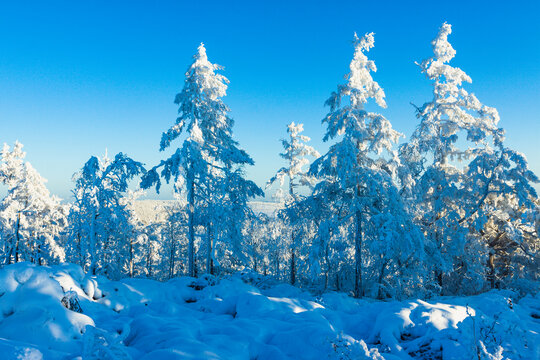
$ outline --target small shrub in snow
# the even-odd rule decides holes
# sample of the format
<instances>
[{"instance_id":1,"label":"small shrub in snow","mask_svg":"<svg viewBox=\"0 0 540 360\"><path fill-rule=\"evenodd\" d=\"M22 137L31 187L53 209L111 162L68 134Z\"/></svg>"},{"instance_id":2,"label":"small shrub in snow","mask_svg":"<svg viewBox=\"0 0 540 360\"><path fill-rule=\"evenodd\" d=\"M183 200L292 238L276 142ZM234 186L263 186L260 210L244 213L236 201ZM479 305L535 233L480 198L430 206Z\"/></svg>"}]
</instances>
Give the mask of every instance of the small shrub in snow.
<instances>
[{"instance_id":1,"label":"small shrub in snow","mask_svg":"<svg viewBox=\"0 0 540 360\"><path fill-rule=\"evenodd\" d=\"M74 291L69 290L71 291L66 292L64 296L61 300L62 305L68 309L79 313L83 313L83 311L80 305L77 293Z\"/></svg>"}]
</instances>

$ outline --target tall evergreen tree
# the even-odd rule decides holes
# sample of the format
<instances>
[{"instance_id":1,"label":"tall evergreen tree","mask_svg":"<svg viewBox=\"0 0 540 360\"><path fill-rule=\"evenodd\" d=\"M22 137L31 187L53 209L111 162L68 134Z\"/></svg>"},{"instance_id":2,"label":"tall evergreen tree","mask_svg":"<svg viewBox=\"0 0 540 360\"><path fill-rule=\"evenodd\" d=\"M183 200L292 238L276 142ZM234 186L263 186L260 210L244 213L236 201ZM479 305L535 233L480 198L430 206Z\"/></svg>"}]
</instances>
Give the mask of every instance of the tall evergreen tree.
<instances>
[{"instance_id":1,"label":"tall evergreen tree","mask_svg":"<svg viewBox=\"0 0 540 360\"><path fill-rule=\"evenodd\" d=\"M486 235L486 225L493 230L499 216L502 202L515 201L514 209L521 207L531 208L536 194L529 182L539 181L528 169L524 157L504 146L504 131L498 127L499 115L496 109L483 105L474 94L468 93L462 85L473 80L464 72L448 64L457 54L448 41L452 26L444 22L432 43L434 56L419 64L422 71L433 83L433 99L418 108L416 112L420 122L409 142L400 147L400 156L405 167L401 168L402 192L416 208L416 215L426 237L431 254L433 272L439 287L443 292L476 291L482 288L490 251L485 246L494 247L500 237L496 235ZM485 236L492 239L487 241L493 245L486 244ZM510 222L502 221L510 226Z\"/></svg>"},{"instance_id":2,"label":"tall evergreen tree","mask_svg":"<svg viewBox=\"0 0 540 360\"><path fill-rule=\"evenodd\" d=\"M243 166L255 164L250 156L238 147L238 143L232 138L233 119L228 115L229 109L220 99L226 95L228 80L216 72L222 68L208 61L205 46L201 44L192 64L188 68L182 91L176 95L175 102L179 107L179 115L174 124L167 132L163 133L160 145L160 151L167 149L184 131L187 135L179 149L171 156L149 171L143 178L140 186L147 188L155 185L158 192L162 183L157 169L162 168L161 175L168 183L172 178L177 191L184 193L187 199L188 221L188 274L193 277L196 273L195 264L195 240L197 226L203 226L207 233L208 257L213 253L213 240L216 235L216 229L221 228L219 221L226 221L229 240L234 249L239 253L238 244L242 236L239 226L243 226L243 220L248 209L247 199L264 193L252 182L244 179Z\"/></svg>"},{"instance_id":3,"label":"tall evergreen tree","mask_svg":"<svg viewBox=\"0 0 540 360\"><path fill-rule=\"evenodd\" d=\"M373 32L359 38L355 35L354 43L355 51L346 84L340 85L327 101L330 111L322 121L328 125L323 141L339 138L339 141L331 146L327 153L313 163L310 172L322 180L315 188L314 196L323 198L322 202L328 204L335 203L334 210L341 213L339 228L348 233L349 244L353 246L354 262L354 295L359 298L364 293L363 276L363 263L369 263L362 258L363 253L367 253L372 261L374 255L381 255L383 274L392 258L388 262L380 246L373 248L380 241L386 242L386 246L402 249L401 256L410 254L413 250L421 253L421 241L415 232L411 230L412 224L406 222L407 214L400 200L392 179L395 174L395 155L392 148L402 134L392 129L389 121L382 115L365 110L365 105L371 97L381 107L386 108L383 89L372 78L370 72L376 70L375 63L364 54L374 46ZM377 220L385 225L384 232L367 226L368 222ZM381 254L374 254L373 251L381 251ZM388 159L381 155L386 152ZM365 239L370 240L366 245Z\"/></svg>"}]
</instances>

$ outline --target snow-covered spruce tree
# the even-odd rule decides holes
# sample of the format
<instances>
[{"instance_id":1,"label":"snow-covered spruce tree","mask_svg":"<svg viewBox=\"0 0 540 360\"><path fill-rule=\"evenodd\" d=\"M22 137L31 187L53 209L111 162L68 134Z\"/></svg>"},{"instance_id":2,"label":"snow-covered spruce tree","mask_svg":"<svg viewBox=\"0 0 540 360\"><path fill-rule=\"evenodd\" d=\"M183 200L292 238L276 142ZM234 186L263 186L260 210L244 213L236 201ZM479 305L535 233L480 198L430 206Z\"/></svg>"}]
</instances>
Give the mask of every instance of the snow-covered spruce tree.
<instances>
[{"instance_id":1,"label":"snow-covered spruce tree","mask_svg":"<svg viewBox=\"0 0 540 360\"><path fill-rule=\"evenodd\" d=\"M247 153L239 148L232 136L233 119L228 115L229 108L220 99L226 95L228 80L222 75L215 72L222 67L208 62L205 47L201 43L193 62L187 70L183 90L176 95L175 102L179 107L179 115L174 125L161 138L160 151L166 150L184 131L187 135L179 149L171 156L149 171L142 179L141 186L147 188L155 185L158 192L161 184L158 168L162 168L161 175L168 183L173 178L176 190L184 194L187 200L188 224L188 275L195 276L195 240L197 227L202 226L207 234L207 270L211 271L213 248L213 241L226 240L231 248L241 257L239 246L242 235L241 227L248 212L247 199L264 193L254 183L244 178L243 166L255 164Z\"/></svg>"},{"instance_id":2,"label":"snow-covered spruce tree","mask_svg":"<svg viewBox=\"0 0 540 360\"><path fill-rule=\"evenodd\" d=\"M466 253L466 247L473 249L475 244L467 244L467 229L458 223L462 215L463 200L459 191L464 178L463 170L459 163L470 159L476 148L459 149L457 141L460 133L466 133L467 139L475 144L484 145L488 136L493 135L498 139L500 135L496 126L498 115L494 109L483 106L474 95L467 93L461 86L463 82L471 82L470 78L460 69L447 64L455 55L455 51L446 38L451 32L451 25L444 23L437 37L432 43L434 56L422 62L419 66L429 79L433 81L433 100L416 109L420 123L408 142L400 147L401 161L406 165L401 170L403 193L411 200L411 204L416 205L417 216L426 238L436 282L441 289L449 283L443 284L443 278L456 270Z\"/></svg>"},{"instance_id":3,"label":"snow-covered spruce tree","mask_svg":"<svg viewBox=\"0 0 540 360\"><path fill-rule=\"evenodd\" d=\"M57 197L51 196L45 185L46 180L32 167L30 163L24 161L25 154L22 150L22 144L16 142L13 150L5 143L1 153L0 174L0 182L7 185L7 193L0 203L0 211L2 264L8 264L21 261L28 261L39 264L50 264L55 262L64 261L65 254L61 242L61 236L67 224L66 219L66 206L62 205Z\"/></svg>"},{"instance_id":4,"label":"snow-covered spruce tree","mask_svg":"<svg viewBox=\"0 0 540 360\"><path fill-rule=\"evenodd\" d=\"M145 171L141 163L135 161L120 152L111 160L106 156L101 159L93 156L87 161L81 171L74 175L75 186L73 194L75 200L70 212L70 251L71 257L70 261L77 262L87 271L92 274L101 273L114 277L118 277L122 274L133 275L133 264L137 243L138 234L133 216L134 212L128 201L128 181Z\"/></svg>"},{"instance_id":5,"label":"snow-covered spruce tree","mask_svg":"<svg viewBox=\"0 0 540 360\"><path fill-rule=\"evenodd\" d=\"M321 155L314 148L306 144L311 138L301 134L303 130L303 124L296 124L293 122L287 126L287 131L289 135L289 139L281 139L284 151L280 156L287 161L287 166L280 169L267 183L267 188L278 180L282 188L287 178L288 182L288 193L285 199L285 208L280 212L280 216L286 219L290 227L290 283L294 286L296 279L296 255L299 241L297 225L301 220L295 210L295 206L302 196L296 189L301 186L311 189L314 185L315 179L313 176L309 176L304 168L310 161L305 157L309 156L317 158Z\"/></svg>"},{"instance_id":6,"label":"snow-covered spruce tree","mask_svg":"<svg viewBox=\"0 0 540 360\"><path fill-rule=\"evenodd\" d=\"M463 82L471 82L470 77L461 70L448 64L456 53L447 39L451 31L451 25L444 23L433 43L434 56L418 65L433 83L433 100L416 109L420 123L408 142L400 147L400 157L404 166L399 170L403 186L402 193L416 209L416 217L425 235L432 262L432 271L439 289L445 293L466 292L475 292L483 288L489 255L495 252L499 242L509 243L501 233L512 228L509 221L511 215L502 208L513 202L515 211L522 207L531 209L536 194L528 182L538 180L528 169L524 157L506 148L503 143L503 130L497 127L499 116L496 109L481 104L474 94L469 94L462 86ZM502 229L488 236L496 228ZM517 216L520 223L525 217Z\"/></svg>"},{"instance_id":7,"label":"snow-covered spruce tree","mask_svg":"<svg viewBox=\"0 0 540 360\"><path fill-rule=\"evenodd\" d=\"M340 213L340 218L334 217L334 221L339 221L339 229L347 234L348 246L352 249L354 268L354 296L359 297L364 294L363 273L363 266L369 264L369 273L379 272L378 283L368 291L382 295L378 290L385 287L385 281L391 276L389 272L401 266L407 266L422 254L422 239L419 232L415 231L401 202L392 178L395 174L395 155L391 148L402 134L392 129L390 122L380 114L366 111L364 107L371 97L379 106L386 107L383 90L372 78L370 72L376 70L375 64L364 53L374 46L374 36L370 32L360 39L355 35L355 51L346 84L340 85L327 101L330 111L322 122L328 124L324 142L339 137L339 141L331 146L328 152L313 163L310 170L311 175L315 175L322 181L315 187L314 196L321 198L319 202L328 204L335 203L332 208ZM340 256L347 256L347 251L342 251ZM383 156L383 152L387 153L388 159ZM374 223L378 226L367 226Z\"/></svg>"}]
</instances>

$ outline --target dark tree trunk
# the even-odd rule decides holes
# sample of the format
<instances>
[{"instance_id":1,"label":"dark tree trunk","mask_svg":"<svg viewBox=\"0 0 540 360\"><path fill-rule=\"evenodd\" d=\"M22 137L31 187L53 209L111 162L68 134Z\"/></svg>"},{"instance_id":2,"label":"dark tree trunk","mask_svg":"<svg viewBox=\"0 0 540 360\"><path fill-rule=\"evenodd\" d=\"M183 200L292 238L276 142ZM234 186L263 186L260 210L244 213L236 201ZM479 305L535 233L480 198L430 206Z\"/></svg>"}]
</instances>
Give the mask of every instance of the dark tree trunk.
<instances>
[{"instance_id":1,"label":"dark tree trunk","mask_svg":"<svg viewBox=\"0 0 540 360\"><path fill-rule=\"evenodd\" d=\"M169 279L170 279L174 276L175 259L176 245L174 237L174 233L173 229L172 224L169 224L170 228L170 232L171 246L170 250L169 269Z\"/></svg>"},{"instance_id":2,"label":"dark tree trunk","mask_svg":"<svg viewBox=\"0 0 540 360\"><path fill-rule=\"evenodd\" d=\"M20 234L20 214L19 212L17 216L16 235L15 254L15 263L18 263L19 261L19 252Z\"/></svg>"},{"instance_id":3,"label":"dark tree trunk","mask_svg":"<svg viewBox=\"0 0 540 360\"><path fill-rule=\"evenodd\" d=\"M193 176L190 176L188 182L188 237L188 276L196 277L195 261L194 252L195 233L194 212L195 211L194 182Z\"/></svg>"},{"instance_id":4,"label":"dark tree trunk","mask_svg":"<svg viewBox=\"0 0 540 360\"><path fill-rule=\"evenodd\" d=\"M207 249L206 270L208 273L213 275L214 270L213 267L212 250L213 252L213 241L212 224L208 224L207 231Z\"/></svg>"},{"instance_id":5,"label":"dark tree trunk","mask_svg":"<svg viewBox=\"0 0 540 360\"><path fill-rule=\"evenodd\" d=\"M355 276L354 293L354 297L359 298L363 296L362 270L362 256L361 252L362 248L362 218L360 210L357 209L355 219L356 223L355 244Z\"/></svg>"},{"instance_id":6,"label":"dark tree trunk","mask_svg":"<svg viewBox=\"0 0 540 360\"><path fill-rule=\"evenodd\" d=\"M324 289L326 290L328 286L329 275L330 267L329 254L328 247L328 243L325 248L325 270Z\"/></svg>"},{"instance_id":7,"label":"dark tree trunk","mask_svg":"<svg viewBox=\"0 0 540 360\"><path fill-rule=\"evenodd\" d=\"M494 289L495 287L496 276L495 267L495 256L492 252L489 256L488 262L489 272L488 276L490 284L491 289Z\"/></svg>"},{"instance_id":8,"label":"dark tree trunk","mask_svg":"<svg viewBox=\"0 0 540 360\"><path fill-rule=\"evenodd\" d=\"M377 294L378 299L382 299L382 283L384 278L384 274L388 261L384 261L381 268L378 281L379 288L378 291L378 296Z\"/></svg>"},{"instance_id":9,"label":"dark tree trunk","mask_svg":"<svg viewBox=\"0 0 540 360\"><path fill-rule=\"evenodd\" d=\"M280 263L279 254L276 254L275 258L276 262L276 272L278 280L282 279L281 278L280 269Z\"/></svg>"},{"instance_id":10,"label":"dark tree trunk","mask_svg":"<svg viewBox=\"0 0 540 360\"><path fill-rule=\"evenodd\" d=\"M290 277L291 285L295 285L296 281L296 267L295 250L293 245L291 248L291 260Z\"/></svg>"}]
</instances>

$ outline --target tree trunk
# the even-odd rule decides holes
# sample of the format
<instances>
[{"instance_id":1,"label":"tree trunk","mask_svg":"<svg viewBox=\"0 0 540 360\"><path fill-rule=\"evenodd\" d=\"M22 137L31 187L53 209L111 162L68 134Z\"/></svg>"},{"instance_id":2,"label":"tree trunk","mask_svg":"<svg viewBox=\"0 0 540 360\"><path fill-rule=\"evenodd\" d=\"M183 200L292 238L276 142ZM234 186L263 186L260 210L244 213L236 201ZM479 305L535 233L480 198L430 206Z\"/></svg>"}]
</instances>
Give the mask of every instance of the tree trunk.
<instances>
[{"instance_id":1,"label":"tree trunk","mask_svg":"<svg viewBox=\"0 0 540 360\"><path fill-rule=\"evenodd\" d=\"M195 208L194 187L194 180L191 174L188 179L188 242L188 276L195 277L196 275L195 267L194 250L195 233L194 214Z\"/></svg>"},{"instance_id":2,"label":"tree trunk","mask_svg":"<svg viewBox=\"0 0 540 360\"><path fill-rule=\"evenodd\" d=\"M436 280L441 290L440 289L442 295L443 292L443 274L442 270L436 268L435 272ZM436 228L435 231L435 238L436 244L439 250L439 252L442 248L441 240L440 239L439 233ZM438 214L436 220L440 218ZM441 254L442 256L442 251Z\"/></svg>"},{"instance_id":3,"label":"tree trunk","mask_svg":"<svg viewBox=\"0 0 540 360\"><path fill-rule=\"evenodd\" d=\"M147 257L146 261L146 265L148 276L148 277L152 277L152 264L151 257L152 253L151 244L151 240L149 236L147 239L147 252L146 257Z\"/></svg>"},{"instance_id":4,"label":"tree trunk","mask_svg":"<svg viewBox=\"0 0 540 360\"><path fill-rule=\"evenodd\" d=\"M437 280L438 286L439 284L441 291L441 295L443 292L443 272L441 270L437 270L437 275L436 273Z\"/></svg>"},{"instance_id":5,"label":"tree trunk","mask_svg":"<svg viewBox=\"0 0 540 360\"><path fill-rule=\"evenodd\" d=\"M80 226L79 226L76 237L77 239L77 243L79 259L79 264L84 270L83 257L81 243L81 233Z\"/></svg>"},{"instance_id":6,"label":"tree trunk","mask_svg":"<svg viewBox=\"0 0 540 360\"><path fill-rule=\"evenodd\" d=\"M207 252L206 257L207 255L206 262L206 269L207 273L212 274L213 274L212 257L213 245L213 241L212 224L208 224L207 233Z\"/></svg>"},{"instance_id":7,"label":"tree trunk","mask_svg":"<svg viewBox=\"0 0 540 360\"><path fill-rule=\"evenodd\" d=\"M328 244L326 244L325 249L325 257L324 255L325 263L325 273L324 286L324 290L326 290L328 286L329 275L330 269L329 252L329 248Z\"/></svg>"},{"instance_id":8,"label":"tree trunk","mask_svg":"<svg viewBox=\"0 0 540 360\"><path fill-rule=\"evenodd\" d=\"M198 270L197 263L197 259L198 258L194 257L194 275L192 276L197 277L198 277Z\"/></svg>"},{"instance_id":9,"label":"tree trunk","mask_svg":"<svg viewBox=\"0 0 540 360\"><path fill-rule=\"evenodd\" d=\"M96 213L94 209L92 212L92 219L90 231L90 271L92 275L96 275L96 265L95 267L97 253L96 255L96 241L95 224L98 215Z\"/></svg>"},{"instance_id":10,"label":"tree trunk","mask_svg":"<svg viewBox=\"0 0 540 360\"><path fill-rule=\"evenodd\" d=\"M294 235L293 237L291 247L291 254L290 273L290 277L291 285L295 285L296 279L296 260L295 256L294 239Z\"/></svg>"},{"instance_id":11,"label":"tree trunk","mask_svg":"<svg viewBox=\"0 0 540 360\"><path fill-rule=\"evenodd\" d=\"M384 261L381 268L378 281L378 285L379 285L377 298L380 299L382 299L382 284L384 277L384 272L388 261Z\"/></svg>"},{"instance_id":12,"label":"tree trunk","mask_svg":"<svg viewBox=\"0 0 540 360\"><path fill-rule=\"evenodd\" d=\"M20 233L20 211L17 216L16 235L15 254L15 263L18 263L19 261L19 251Z\"/></svg>"},{"instance_id":13,"label":"tree trunk","mask_svg":"<svg viewBox=\"0 0 540 360\"><path fill-rule=\"evenodd\" d=\"M355 213L355 236L354 240L355 252L355 272L354 293L354 297L359 298L363 296L362 261L362 224L362 215L361 211L358 207L358 202L362 195L362 191L360 183L360 179L357 179L356 188L355 206L357 207ZM361 166L361 156L359 151L356 157L357 162L357 166ZM359 139L356 144L358 150L360 151L362 147Z\"/></svg>"},{"instance_id":14,"label":"tree trunk","mask_svg":"<svg viewBox=\"0 0 540 360\"><path fill-rule=\"evenodd\" d=\"M20 220L21 216L19 212L18 215L16 231L16 237L15 256L15 263L18 263L20 259L19 246L20 248Z\"/></svg>"},{"instance_id":15,"label":"tree trunk","mask_svg":"<svg viewBox=\"0 0 540 360\"><path fill-rule=\"evenodd\" d=\"M133 239L134 238L130 237L129 244L129 277L131 278L133 277L134 267L134 257L133 250L134 252L133 245Z\"/></svg>"},{"instance_id":16,"label":"tree trunk","mask_svg":"<svg viewBox=\"0 0 540 360\"><path fill-rule=\"evenodd\" d=\"M276 272L278 280L281 280L280 267L280 262L279 255L277 252L275 256L276 266Z\"/></svg>"},{"instance_id":17,"label":"tree trunk","mask_svg":"<svg viewBox=\"0 0 540 360\"><path fill-rule=\"evenodd\" d=\"M290 275L290 279L291 285L295 285L296 280L295 247L295 236L294 232L295 230L295 224L291 224L291 252ZM294 193L293 177L289 172L289 194L294 201L296 201L296 197ZM290 160L292 164L292 155L290 155Z\"/></svg>"},{"instance_id":18,"label":"tree trunk","mask_svg":"<svg viewBox=\"0 0 540 360\"><path fill-rule=\"evenodd\" d=\"M36 247L36 255L37 263L39 266L43 265L43 263L41 255L41 246L39 243Z\"/></svg>"},{"instance_id":19,"label":"tree trunk","mask_svg":"<svg viewBox=\"0 0 540 360\"><path fill-rule=\"evenodd\" d=\"M169 279L173 278L174 273L175 263L175 259L176 245L174 236L174 232L172 224L169 224L170 230L170 235L171 243L169 261Z\"/></svg>"},{"instance_id":20,"label":"tree trunk","mask_svg":"<svg viewBox=\"0 0 540 360\"><path fill-rule=\"evenodd\" d=\"M357 209L355 219L356 223L355 242L355 276L354 293L354 297L359 298L363 295L362 270L362 256L361 252L362 248L362 216L360 210Z\"/></svg>"},{"instance_id":21,"label":"tree trunk","mask_svg":"<svg viewBox=\"0 0 540 360\"><path fill-rule=\"evenodd\" d=\"M491 288L492 289L496 288L495 287L496 274L495 271L495 255L492 253L490 253L488 261L488 266L490 271L488 276Z\"/></svg>"}]
</instances>

